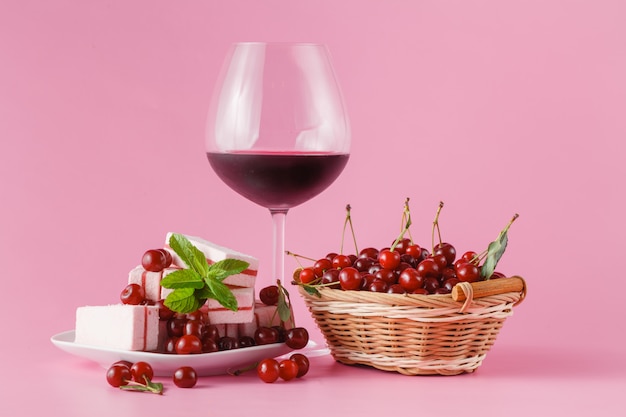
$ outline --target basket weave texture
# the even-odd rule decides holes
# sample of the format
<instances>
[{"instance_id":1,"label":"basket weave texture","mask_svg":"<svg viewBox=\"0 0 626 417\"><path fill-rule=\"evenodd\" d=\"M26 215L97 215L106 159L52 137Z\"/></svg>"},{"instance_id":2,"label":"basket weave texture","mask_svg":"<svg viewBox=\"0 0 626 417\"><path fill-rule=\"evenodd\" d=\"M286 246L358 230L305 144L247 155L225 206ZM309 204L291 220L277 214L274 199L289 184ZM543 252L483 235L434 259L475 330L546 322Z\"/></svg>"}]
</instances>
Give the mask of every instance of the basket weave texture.
<instances>
[{"instance_id":1,"label":"basket weave texture","mask_svg":"<svg viewBox=\"0 0 626 417\"><path fill-rule=\"evenodd\" d=\"M473 371L480 366L488 351L494 343L505 319L513 314L513 306L522 301L524 294L516 292L471 299L471 294L466 302L454 301L450 295L410 295L379 293L364 291L347 291L325 288L319 288L320 296L308 294L302 287L298 288L308 308L324 336L333 358L340 363L365 365L386 371L393 371L407 375L454 375Z\"/></svg>"}]
</instances>

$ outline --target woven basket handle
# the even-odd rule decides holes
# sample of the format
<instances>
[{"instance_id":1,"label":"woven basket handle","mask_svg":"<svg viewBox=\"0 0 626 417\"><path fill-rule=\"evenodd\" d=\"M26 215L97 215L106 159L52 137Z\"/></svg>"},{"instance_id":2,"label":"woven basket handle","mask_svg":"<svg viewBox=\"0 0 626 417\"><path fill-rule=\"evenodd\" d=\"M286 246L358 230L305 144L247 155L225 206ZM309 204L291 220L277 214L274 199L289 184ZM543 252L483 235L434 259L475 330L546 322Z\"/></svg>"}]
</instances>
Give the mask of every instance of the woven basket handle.
<instances>
[{"instance_id":1,"label":"woven basket handle","mask_svg":"<svg viewBox=\"0 0 626 417\"><path fill-rule=\"evenodd\" d=\"M465 301L460 310L463 313L469 306L473 299L512 292L516 292L520 293L520 299L514 305L521 303L525 297L527 289L524 279L518 276L514 276L509 278L501 278L473 283L461 282L454 287L451 294L454 301Z\"/></svg>"}]
</instances>

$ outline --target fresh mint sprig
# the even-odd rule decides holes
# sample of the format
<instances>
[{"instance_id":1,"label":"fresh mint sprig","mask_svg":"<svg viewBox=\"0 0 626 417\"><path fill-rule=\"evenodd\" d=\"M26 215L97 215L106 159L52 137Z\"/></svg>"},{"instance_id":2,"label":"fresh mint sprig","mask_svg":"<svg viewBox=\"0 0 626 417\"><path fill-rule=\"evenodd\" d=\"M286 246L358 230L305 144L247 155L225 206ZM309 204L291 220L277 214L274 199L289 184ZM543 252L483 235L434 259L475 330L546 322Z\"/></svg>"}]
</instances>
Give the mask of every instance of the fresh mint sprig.
<instances>
[{"instance_id":1,"label":"fresh mint sprig","mask_svg":"<svg viewBox=\"0 0 626 417\"><path fill-rule=\"evenodd\" d=\"M217 300L222 306L233 311L238 309L237 301L229 287L222 282L229 276L240 273L249 267L249 263L241 260L231 259L222 260L210 265L204 254L189 241L183 234L172 234L168 242L170 247L185 263L190 268L178 270L164 277L161 281L161 287L173 289L164 302L165 306L178 313L189 313L198 310L209 298Z\"/></svg>"}]
</instances>

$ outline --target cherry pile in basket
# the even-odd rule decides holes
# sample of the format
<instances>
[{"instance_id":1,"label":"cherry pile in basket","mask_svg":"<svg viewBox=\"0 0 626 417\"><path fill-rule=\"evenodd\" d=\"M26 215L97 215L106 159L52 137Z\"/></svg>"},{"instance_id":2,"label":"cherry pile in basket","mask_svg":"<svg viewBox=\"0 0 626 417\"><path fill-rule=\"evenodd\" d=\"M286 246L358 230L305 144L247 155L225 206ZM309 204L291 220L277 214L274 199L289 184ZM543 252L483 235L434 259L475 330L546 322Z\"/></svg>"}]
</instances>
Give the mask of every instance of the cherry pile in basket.
<instances>
[{"instance_id":1,"label":"cherry pile in basket","mask_svg":"<svg viewBox=\"0 0 626 417\"><path fill-rule=\"evenodd\" d=\"M294 284L300 285L310 292L322 287L337 289L405 294L449 294L454 286L461 281L472 282L505 277L505 275L494 270L504 251L508 240L507 232L517 215L516 213L495 241L491 242L486 250L480 253L470 250L459 253L453 244L442 241L439 226L439 216L444 203L440 203L433 223L432 238L430 249L418 244L411 238L404 235L410 234L411 219L407 199L405 203L403 215L403 229L391 246L382 248L367 247L353 254L331 253L315 261L313 265L304 267L294 275ZM352 228L350 208L348 204L344 232L347 224ZM439 239L435 243L435 233Z\"/></svg>"}]
</instances>

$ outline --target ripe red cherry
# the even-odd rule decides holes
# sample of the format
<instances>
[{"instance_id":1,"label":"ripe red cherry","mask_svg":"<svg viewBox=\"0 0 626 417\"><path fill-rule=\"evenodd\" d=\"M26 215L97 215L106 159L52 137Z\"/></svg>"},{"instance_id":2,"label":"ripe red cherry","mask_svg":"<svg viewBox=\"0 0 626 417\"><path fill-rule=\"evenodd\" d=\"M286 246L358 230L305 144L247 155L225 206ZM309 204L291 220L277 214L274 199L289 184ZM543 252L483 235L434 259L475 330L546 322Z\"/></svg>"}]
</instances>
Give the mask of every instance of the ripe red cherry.
<instances>
[{"instance_id":1,"label":"ripe red cherry","mask_svg":"<svg viewBox=\"0 0 626 417\"><path fill-rule=\"evenodd\" d=\"M307 284L310 283L316 279L316 275L314 269L310 267L308 267L302 269L299 274L299 279L303 284Z\"/></svg>"},{"instance_id":2,"label":"ripe red cherry","mask_svg":"<svg viewBox=\"0 0 626 417\"><path fill-rule=\"evenodd\" d=\"M361 272L368 271L371 266L374 265L375 261L374 259L361 257L356 260L353 265L354 268Z\"/></svg>"},{"instance_id":3,"label":"ripe red cherry","mask_svg":"<svg viewBox=\"0 0 626 417\"><path fill-rule=\"evenodd\" d=\"M421 261L418 265L416 269L422 276L427 277L437 277L440 275L441 269L438 263L431 257L430 257Z\"/></svg>"},{"instance_id":4,"label":"ripe red cherry","mask_svg":"<svg viewBox=\"0 0 626 417\"><path fill-rule=\"evenodd\" d=\"M263 345L275 343L279 342L279 332L275 328L262 326L256 329L254 336L254 339L257 345Z\"/></svg>"},{"instance_id":5,"label":"ripe red cherry","mask_svg":"<svg viewBox=\"0 0 626 417\"><path fill-rule=\"evenodd\" d=\"M389 285L388 283L381 279L375 278L369 287L369 291L374 292L387 292Z\"/></svg>"},{"instance_id":6,"label":"ripe red cherry","mask_svg":"<svg viewBox=\"0 0 626 417\"><path fill-rule=\"evenodd\" d=\"M120 295L120 299L123 304L135 305L139 305L145 301L145 292L142 286L138 284L133 283L127 285L123 290Z\"/></svg>"},{"instance_id":7,"label":"ripe red cherry","mask_svg":"<svg viewBox=\"0 0 626 417\"><path fill-rule=\"evenodd\" d=\"M474 282L480 280L480 273L479 269L476 265L469 263L464 263L455 269L457 277L460 281L469 282Z\"/></svg>"},{"instance_id":8,"label":"ripe red cherry","mask_svg":"<svg viewBox=\"0 0 626 417\"><path fill-rule=\"evenodd\" d=\"M289 359L290 359L296 363L298 367L298 372L296 376L298 378L299 378L303 376L308 372L310 365L309 358L304 355L300 353L296 353L292 355L291 355Z\"/></svg>"},{"instance_id":9,"label":"ripe red cherry","mask_svg":"<svg viewBox=\"0 0 626 417\"><path fill-rule=\"evenodd\" d=\"M274 285L270 285L260 290L259 295L260 301L264 304L270 306L277 305L279 297L279 291L278 286Z\"/></svg>"},{"instance_id":10,"label":"ripe red cherry","mask_svg":"<svg viewBox=\"0 0 626 417\"><path fill-rule=\"evenodd\" d=\"M168 250L164 249L157 249L160 251L164 254L165 258L164 268L166 268L170 267L173 261L171 253Z\"/></svg>"},{"instance_id":11,"label":"ripe red cherry","mask_svg":"<svg viewBox=\"0 0 626 417\"><path fill-rule=\"evenodd\" d=\"M417 289L422 287L424 281L423 277L419 274L417 270L413 268L407 268L401 272L398 280L398 284L402 286L406 292L412 292Z\"/></svg>"},{"instance_id":12,"label":"ripe red cherry","mask_svg":"<svg viewBox=\"0 0 626 417\"><path fill-rule=\"evenodd\" d=\"M444 255L448 265L452 265L456 257L456 250L452 244L448 243L438 243L434 248L433 255Z\"/></svg>"},{"instance_id":13,"label":"ripe red cherry","mask_svg":"<svg viewBox=\"0 0 626 417\"><path fill-rule=\"evenodd\" d=\"M176 386L182 388L191 388L195 386L197 382L197 374L195 370L191 367L187 366L183 366L176 370L173 376L173 381Z\"/></svg>"},{"instance_id":14,"label":"ripe red cherry","mask_svg":"<svg viewBox=\"0 0 626 417\"><path fill-rule=\"evenodd\" d=\"M393 284L389 286L387 290L387 293L394 294L402 294L406 293L406 291L401 285L397 284Z\"/></svg>"},{"instance_id":15,"label":"ripe red cherry","mask_svg":"<svg viewBox=\"0 0 626 417\"><path fill-rule=\"evenodd\" d=\"M370 247L362 249L359 253L359 257L361 258L365 258L378 259L379 254L379 250L375 248L371 247Z\"/></svg>"},{"instance_id":16,"label":"ripe red cherry","mask_svg":"<svg viewBox=\"0 0 626 417\"><path fill-rule=\"evenodd\" d=\"M257 366L257 373L260 379L267 383L272 383L278 380L280 374L279 363L276 359L270 358L262 359Z\"/></svg>"},{"instance_id":17,"label":"ripe red cherry","mask_svg":"<svg viewBox=\"0 0 626 417\"><path fill-rule=\"evenodd\" d=\"M185 324L183 331L184 335L193 335L199 338L201 338L204 331L204 323L200 320L188 320Z\"/></svg>"},{"instance_id":18,"label":"ripe red cherry","mask_svg":"<svg viewBox=\"0 0 626 417\"><path fill-rule=\"evenodd\" d=\"M321 277L325 271L333 267L332 265L332 261L329 260L325 258L322 258L315 262L313 266L313 270L315 274L316 277Z\"/></svg>"},{"instance_id":19,"label":"ripe red cherry","mask_svg":"<svg viewBox=\"0 0 626 417\"><path fill-rule=\"evenodd\" d=\"M431 294L435 293L435 292L440 285L439 284L439 280L438 282L437 278L431 277L426 277L424 280L424 289L425 289Z\"/></svg>"},{"instance_id":20,"label":"ripe red cherry","mask_svg":"<svg viewBox=\"0 0 626 417\"><path fill-rule=\"evenodd\" d=\"M379 279L385 281L388 285L392 285L396 283L397 281L397 277L394 271L389 269L383 268L378 271L374 274L375 278L375 279Z\"/></svg>"},{"instance_id":21,"label":"ripe red cherry","mask_svg":"<svg viewBox=\"0 0 626 417\"><path fill-rule=\"evenodd\" d=\"M293 349L302 349L307 345L309 340L309 336L308 332L306 328L300 327L295 327L286 331L285 337L285 341L286 345Z\"/></svg>"},{"instance_id":22,"label":"ripe red cherry","mask_svg":"<svg viewBox=\"0 0 626 417\"><path fill-rule=\"evenodd\" d=\"M332 263L333 268L340 269L346 267L352 266L353 263L349 256L341 254L339 254L333 258Z\"/></svg>"},{"instance_id":23,"label":"ripe red cherry","mask_svg":"<svg viewBox=\"0 0 626 417\"><path fill-rule=\"evenodd\" d=\"M291 380L297 377L298 371L298 366L296 362L290 359L285 359L279 362L279 377L284 380L287 381Z\"/></svg>"},{"instance_id":24,"label":"ripe red cherry","mask_svg":"<svg viewBox=\"0 0 626 417\"><path fill-rule=\"evenodd\" d=\"M459 258L468 263L476 260L478 255L476 252L472 251L467 251Z\"/></svg>"},{"instance_id":25,"label":"ripe red cherry","mask_svg":"<svg viewBox=\"0 0 626 417\"><path fill-rule=\"evenodd\" d=\"M378 261L383 268L394 270L400 264L401 260L401 255L398 251L393 251L386 249L380 252L378 259Z\"/></svg>"},{"instance_id":26,"label":"ripe red cherry","mask_svg":"<svg viewBox=\"0 0 626 417\"><path fill-rule=\"evenodd\" d=\"M394 250L400 253L401 255L406 253L406 251L407 247L411 245L411 240L407 238L402 238L394 248Z\"/></svg>"},{"instance_id":27,"label":"ripe red cherry","mask_svg":"<svg viewBox=\"0 0 626 417\"><path fill-rule=\"evenodd\" d=\"M330 284L337 283L334 285L328 285L328 288L340 288L339 279L339 270L338 270L334 268L327 270L323 275L321 281L322 284Z\"/></svg>"},{"instance_id":28,"label":"ripe red cherry","mask_svg":"<svg viewBox=\"0 0 626 417\"><path fill-rule=\"evenodd\" d=\"M114 387L119 387L123 385L126 385L128 381L131 381L132 377L131 372L129 367L123 364L117 363L108 368L106 375L107 382Z\"/></svg>"},{"instance_id":29,"label":"ripe red cherry","mask_svg":"<svg viewBox=\"0 0 626 417\"><path fill-rule=\"evenodd\" d=\"M362 282L362 277L360 273L356 268L352 267L345 267L340 271L338 276L341 288L344 290L360 290Z\"/></svg>"},{"instance_id":30,"label":"ripe red cherry","mask_svg":"<svg viewBox=\"0 0 626 417\"><path fill-rule=\"evenodd\" d=\"M218 350L221 351L225 351L229 350L238 349L239 347L239 343L238 339L233 337L228 336L224 336L219 339L219 340L217 344L218 346Z\"/></svg>"},{"instance_id":31,"label":"ripe red cherry","mask_svg":"<svg viewBox=\"0 0 626 417\"><path fill-rule=\"evenodd\" d=\"M176 353L181 354L197 354L202 353L202 342L198 336L186 334L177 339L175 347Z\"/></svg>"},{"instance_id":32,"label":"ripe red cherry","mask_svg":"<svg viewBox=\"0 0 626 417\"><path fill-rule=\"evenodd\" d=\"M151 381L154 375L153 369L149 363L142 361L140 361L133 364L130 369L131 375L132 375L132 379L136 382L142 383L146 383L146 379Z\"/></svg>"},{"instance_id":33,"label":"ripe red cherry","mask_svg":"<svg viewBox=\"0 0 626 417\"><path fill-rule=\"evenodd\" d=\"M433 254L432 259L436 262L439 267L439 268L441 271L445 268L446 268L448 264L446 258L443 254Z\"/></svg>"},{"instance_id":34,"label":"ripe red cherry","mask_svg":"<svg viewBox=\"0 0 626 417\"><path fill-rule=\"evenodd\" d=\"M421 255L421 249L418 244L413 244L406 247L405 254L412 256L414 259L418 259Z\"/></svg>"},{"instance_id":35,"label":"ripe red cherry","mask_svg":"<svg viewBox=\"0 0 626 417\"><path fill-rule=\"evenodd\" d=\"M142 264L143 268L147 271L156 272L160 272L166 267L167 263L167 259L165 254L161 250L157 249L153 249L146 251L142 257Z\"/></svg>"}]
</instances>

